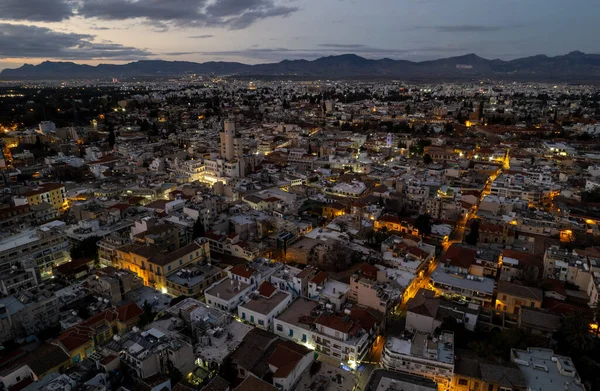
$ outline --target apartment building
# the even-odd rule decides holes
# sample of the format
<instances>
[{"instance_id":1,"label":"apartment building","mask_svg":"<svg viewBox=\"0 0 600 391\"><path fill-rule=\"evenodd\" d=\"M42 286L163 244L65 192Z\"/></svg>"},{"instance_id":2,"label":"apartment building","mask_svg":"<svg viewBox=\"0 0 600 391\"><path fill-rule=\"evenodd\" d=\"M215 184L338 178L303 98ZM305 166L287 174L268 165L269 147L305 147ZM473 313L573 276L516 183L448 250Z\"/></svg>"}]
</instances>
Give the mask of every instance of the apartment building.
<instances>
[{"instance_id":1,"label":"apartment building","mask_svg":"<svg viewBox=\"0 0 600 391\"><path fill-rule=\"evenodd\" d=\"M48 328L58 325L59 321L59 300L54 294L46 290L38 289L29 291L22 291L17 294L6 297L0 299L0 342L3 343L12 339L26 337L40 332Z\"/></svg>"},{"instance_id":2,"label":"apartment building","mask_svg":"<svg viewBox=\"0 0 600 391\"><path fill-rule=\"evenodd\" d=\"M541 308L543 297L543 291L538 288L515 284L505 281L498 281L497 297L495 303L495 309L510 313L518 314L521 308Z\"/></svg>"},{"instance_id":3,"label":"apartment building","mask_svg":"<svg viewBox=\"0 0 600 391\"><path fill-rule=\"evenodd\" d=\"M178 271L167 276L167 293L175 297L182 296L198 297L204 294L204 291L214 283L219 281L227 276L223 269L210 264L205 264L201 265L192 265Z\"/></svg>"},{"instance_id":4,"label":"apartment building","mask_svg":"<svg viewBox=\"0 0 600 391\"><path fill-rule=\"evenodd\" d=\"M13 235L4 237L0 241L0 265L10 262L22 259L31 259L35 261L41 272L42 278L50 278L54 266L67 262L70 258L69 250L70 246L65 230L67 225L59 220L41 225L35 229L29 229Z\"/></svg>"},{"instance_id":5,"label":"apartment building","mask_svg":"<svg viewBox=\"0 0 600 391\"><path fill-rule=\"evenodd\" d=\"M108 350L120 355L122 364L126 365L134 374L137 378L145 379L153 375L169 373L172 368L176 368L182 373L189 373L195 367L193 349L192 345L183 339L167 335L154 327L146 331L132 331L125 335L114 340L105 347Z\"/></svg>"},{"instance_id":6,"label":"apartment building","mask_svg":"<svg viewBox=\"0 0 600 391\"><path fill-rule=\"evenodd\" d=\"M135 243L117 249L117 263L120 268L130 270L135 273L144 280L144 285L153 287L166 293L168 289L167 286L167 277L172 274L194 264L203 264L210 256L210 249L207 241L203 239L197 239L197 240L170 253L167 249L156 245Z\"/></svg>"},{"instance_id":7,"label":"apartment building","mask_svg":"<svg viewBox=\"0 0 600 391\"><path fill-rule=\"evenodd\" d=\"M432 379L443 389L448 388L452 381L454 370L454 333L447 331L442 331L438 338L431 335L423 333L407 334L401 337L396 337L392 336L388 337L383 350L381 360L381 364L383 368L420 376Z\"/></svg>"},{"instance_id":8,"label":"apartment building","mask_svg":"<svg viewBox=\"0 0 600 391\"><path fill-rule=\"evenodd\" d=\"M65 208L66 196L66 191L64 185L56 183L47 183L41 185L37 188L31 190L23 194L27 204L33 206L43 203L47 203L53 206L53 208L57 210Z\"/></svg>"},{"instance_id":9,"label":"apartment building","mask_svg":"<svg viewBox=\"0 0 600 391\"><path fill-rule=\"evenodd\" d=\"M238 306L238 317L243 320L251 323L258 327L268 331L273 331L273 319L287 308L292 301L293 295L287 292L281 291L270 283L265 281L259 287L257 291L250 295L249 300L243 303Z\"/></svg>"}]
</instances>

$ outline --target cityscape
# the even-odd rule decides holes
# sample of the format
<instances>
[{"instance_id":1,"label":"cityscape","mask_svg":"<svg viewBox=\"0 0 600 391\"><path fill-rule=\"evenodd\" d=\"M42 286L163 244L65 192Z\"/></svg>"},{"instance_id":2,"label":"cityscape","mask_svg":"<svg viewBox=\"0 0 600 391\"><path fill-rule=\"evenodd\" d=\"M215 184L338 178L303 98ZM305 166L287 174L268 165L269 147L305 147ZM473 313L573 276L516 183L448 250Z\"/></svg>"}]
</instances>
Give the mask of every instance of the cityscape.
<instances>
[{"instance_id":1,"label":"cityscape","mask_svg":"<svg viewBox=\"0 0 600 391\"><path fill-rule=\"evenodd\" d=\"M230 49L237 57L186 51L178 62L153 47L126 46L131 38L147 43L135 26L120 26L137 20L154 34L195 34L193 40L213 40L213 30L261 36L271 23L298 23L304 9L297 2L175 1L49 1L22 5L10 0L0 6L0 90L0 391L600 391L600 57L590 45L545 56L512 52L493 60L494 43L479 55L440 50L386 50L349 43L318 45L323 50L261 50L261 59ZM468 24L436 28L431 40L445 34L507 34L504 27ZM131 29L131 36L118 43L83 33L80 23L90 21L97 32ZM25 30L45 30L48 48L33 41ZM434 10L432 2L407 2L407 10ZM351 14L365 5L343 2ZM504 22L510 29L525 30L525 24ZM3 45L22 35L20 43Z\"/></svg>"}]
</instances>

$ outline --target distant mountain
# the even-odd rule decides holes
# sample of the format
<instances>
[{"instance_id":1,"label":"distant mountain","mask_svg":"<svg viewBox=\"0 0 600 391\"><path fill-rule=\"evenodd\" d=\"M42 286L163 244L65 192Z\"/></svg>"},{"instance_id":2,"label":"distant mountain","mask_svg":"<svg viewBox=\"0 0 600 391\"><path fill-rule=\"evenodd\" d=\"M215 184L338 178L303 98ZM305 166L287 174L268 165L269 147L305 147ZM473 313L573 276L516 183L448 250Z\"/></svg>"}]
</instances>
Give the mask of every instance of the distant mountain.
<instances>
[{"instance_id":1,"label":"distant mountain","mask_svg":"<svg viewBox=\"0 0 600 391\"><path fill-rule=\"evenodd\" d=\"M37 65L26 64L17 69L6 69L0 72L0 79L13 80L104 78L167 77L188 74L248 77L278 77L343 79L362 78L389 78L409 80L463 80L484 78L514 80L582 82L600 82L600 55L575 51L565 55L551 57L540 55L507 61L485 59L473 54L429 61L416 62L389 59L371 60L352 54L323 57L312 61L302 60L286 60L276 63L250 65L234 62L211 62L201 63L178 61L144 60L121 65L103 64L96 66L83 65L70 62L53 62L47 61Z\"/></svg>"}]
</instances>

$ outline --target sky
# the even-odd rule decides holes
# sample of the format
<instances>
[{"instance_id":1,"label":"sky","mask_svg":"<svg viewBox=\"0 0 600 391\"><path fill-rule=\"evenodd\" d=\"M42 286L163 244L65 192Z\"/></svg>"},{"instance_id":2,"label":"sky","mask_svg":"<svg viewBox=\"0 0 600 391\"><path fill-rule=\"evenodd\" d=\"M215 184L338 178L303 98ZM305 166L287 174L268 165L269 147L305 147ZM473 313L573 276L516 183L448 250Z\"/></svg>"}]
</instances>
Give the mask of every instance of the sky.
<instances>
[{"instance_id":1,"label":"sky","mask_svg":"<svg viewBox=\"0 0 600 391\"><path fill-rule=\"evenodd\" d=\"M368 58L388 58L418 61L475 53L486 58L510 59L540 54L559 55L578 50L588 53L600 53L599 27L600 1L594 0L164 0L0 0L0 69L18 67L25 63L37 64L43 61L71 61L94 65L100 63L120 63L148 59L198 61L238 61L251 64L280 61L286 59L313 59L324 56L352 53Z\"/></svg>"}]
</instances>

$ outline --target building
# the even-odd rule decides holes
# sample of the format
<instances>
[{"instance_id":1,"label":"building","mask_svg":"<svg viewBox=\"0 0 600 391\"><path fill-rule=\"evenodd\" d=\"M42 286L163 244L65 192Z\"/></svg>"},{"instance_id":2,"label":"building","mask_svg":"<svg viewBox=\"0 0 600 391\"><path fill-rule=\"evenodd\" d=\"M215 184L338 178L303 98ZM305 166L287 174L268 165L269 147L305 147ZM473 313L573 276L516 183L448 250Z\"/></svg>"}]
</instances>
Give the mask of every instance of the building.
<instances>
[{"instance_id":1,"label":"building","mask_svg":"<svg viewBox=\"0 0 600 391\"><path fill-rule=\"evenodd\" d=\"M131 330L138 322L140 317L143 312L141 308L134 303L130 303L117 308L109 309L98 314L73 327L64 331L57 337L53 343L61 347L64 351L68 352L72 362L76 363L92 355L96 348L108 343Z\"/></svg>"},{"instance_id":2,"label":"building","mask_svg":"<svg viewBox=\"0 0 600 391\"><path fill-rule=\"evenodd\" d=\"M431 276L431 281L434 288L440 293L450 298L455 298L476 304L489 307L493 306L492 300L493 296L495 280L491 278L480 276L473 273L473 265L477 265L477 251L473 249L458 245L452 244L441 259Z\"/></svg>"},{"instance_id":3,"label":"building","mask_svg":"<svg viewBox=\"0 0 600 391\"><path fill-rule=\"evenodd\" d=\"M381 364L383 368L425 377L429 378L436 382L443 389L449 387L453 379L454 367L454 333L447 331L442 331L440 335L436 338L429 334L422 333L408 334L402 337L388 337L383 350L381 360Z\"/></svg>"},{"instance_id":4,"label":"building","mask_svg":"<svg viewBox=\"0 0 600 391\"><path fill-rule=\"evenodd\" d=\"M45 343L27 354L17 359L0 370L0 386L4 389L8 390L15 389L21 389L31 383L40 381L53 373L62 372L72 366L69 356L64 350L57 346L47 343ZM60 390L65 388L56 388Z\"/></svg>"},{"instance_id":5,"label":"building","mask_svg":"<svg viewBox=\"0 0 600 391\"><path fill-rule=\"evenodd\" d=\"M115 339L104 347L109 351L113 352L121 357L121 362L125 365L140 379L146 379L151 376L158 374L164 374L169 373L175 367L182 373L188 374L194 367L194 357L192 345L186 341L182 339L167 335L155 328L152 328L146 331L133 331Z\"/></svg>"},{"instance_id":6,"label":"building","mask_svg":"<svg viewBox=\"0 0 600 391\"><path fill-rule=\"evenodd\" d=\"M314 362L314 354L312 350L290 341L284 341L277 344L273 352L268 359L269 368L273 375L273 384L281 391L289 391L293 389L303 373Z\"/></svg>"},{"instance_id":7,"label":"building","mask_svg":"<svg viewBox=\"0 0 600 391\"><path fill-rule=\"evenodd\" d=\"M38 289L27 291L21 291L16 294L0 299L0 342L3 343L12 339L26 337L37 334L44 330L58 325L60 316L59 307L59 300L54 294L46 290Z\"/></svg>"},{"instance_id":8,"label":"building","mask_svg":"<svg viewBox=\"0 0 600 391\"><path fill-rule=\"evenodd\" d=\"M402 390L419 391L435 391L439 389L436 383L430 379L418 376L382 369L377 369L372 372L364 389L366 391L398 391Z\"/></svg>"},{"instance_id":9,"label":"building","mask_svg":"<svg viewBox=\"0 0 600 391\"><path fill-rule=\"evenodd\" d=\"M459 323L464 325L467 330L474 331L477 324L480 309L478 305L457 302L449 300L445 300L441 297L435 297L435 292L421 288L414 297L410 299L407 303L406 322L405 326L406 330L431 334L439 327L446 318L453 318Z\"/></svg>"},{"instance_id":10,"label":"building","mask_svg":"<svg viewBox=\"0 0 600 391\"><path fill-rule=\"evenodd\" d=\"M476 390L487 391L491 390L496 391L504 390L519 391L528 391L527 383L523 375L518 366L512 363L501 364L484 360L469 351L459 351L457 355L458 357L455 364L454 375L452 383L452 389L456 391L469 391Z\"/></svg>"},{"instance_id":11,"label":"building","mask_svg":"<svg viewBox=\"0 0 600 391\"><path fill-rule=\"evenodd\" d=\"M203 265L192 265L171 274L167 278L167 293L175 297L182 296L199 297L203 295L205 290L214 283L219 281L228 275L220 268L211 264L205 264Z\"/></svg>"},{"instance_id":12,"label":"building","mask_svg":"<svg viewBox=\"0 0 600 391\"><path fill-rule=\"evenodd\" d=\"M234 233L227 235L223 235L213 232L207 232L204 236L210 244L210 250L215 253L219 253L245 259L250 261L259 256L259 250L248 243L248 242L240 240L239 234Z\"/></svg>"},{"instance_id":13,"label":"building","mask_svg":"<svg viewBox=\"0 0 600 391\"><path fill-rule=\"evenodd\" d=\"M66 191L64 185L56 183L47 183L41 185L37 188L31 190L23 194L27 204L31 206L47 203L53 206L57 210L64 209L66 205Z\"/></svg>"},{"instance_id":14,"label":"building","mask_svg":"<svg viewBox=\"0 0 600 391\"><path fill-rule=\"evenodd\" d=\"M205 263L207 259L210 259L210 249L207 241L203 239L197 239L197 240L174 251L169 251L163 247L150 244L144 244L136 243L124 246L117 250L117 263L120 268L129 270L135 273L144 281L144 285L153 287L166 293L168 289L167 286L167 277L172 274L193 265L201 264Z\"/></svg>"},{"instance_id":15,"label":"building","mask_svg":"<svg viewBox=\"0 0 600 391\"><path fill-rule=\"evenodd\" d=\"M531 308L541 308L543 299L543 291L538 288L514 284L506 281L499 281L498 285L496 302L494 307L498 310L510 313L518 314L522 307Z\"/></svg>"},{"instance_id":16,"label":"building","mask_svg":"<svg viewBox=\"0 0 600 391\"><path fill-rule=\"evenodd\" d=\"M35 261L40 270L42 278L49 278L52 274L52 268L57 265L67 262L70 258L69 250L70 246L65 230L66 226L64 222L58 221L54 221L42 225L34 229L26 230L14 235L8 236L0 240L0 265L15 261L22 259L30 259Z\"/></svg>"},{"instance_id":17,"label":"building","mask_svg":"<svg viewBox=\"0 0 600 391\"><path fill-rule=\"evenodd\" d=\"M263 282L255 293L251 295L248 301L238 306L238 317L243 320L251 323L258 327L269 331L273 331L273 319L287 308L291 302L293 297L291 293L281 291L270 283L265 281Z\"/></svg>"},{"instance_id":18,"label":"building","mask_svg":"<svg viewBox=\"0 0 600 391\"><path fill-rule=\"evenodd\" d=\"M243 302L244 298L250 294L255 288L255 283L250 284L240 281L236 281L231 278L225 278L204 291L206 303L211 306L221 309L228 312L232 312L236 311L238 306Z\"/></svg>"},{"instance_id":19,"label":"building","mask_svg":"<svg viewBox=\"0 0 600 391\"><path fill-rule=\"evenodd\" d=\"M229 161L235 158L242 157L243 153L243 143L242 139L235 136L235 122L229 119L224 121L224 130L220 134L220 147L221 157L222 157Z\"/></svg>"},{"instance_id":20,"label":"building","mask_svg":"<svg viewBox=\"0 0 600 391\"><path fill-rule=\"evenodd\" d=\"M581 380L571 358L554 354L553 350L541 348L527 348L527 350L511 349L511 361L518 365L525 379L528 390L541 389L545 391L562 391L566 390L575 391L584 391L585 387L581 384Z\"/></svg>"}]
</instances>

